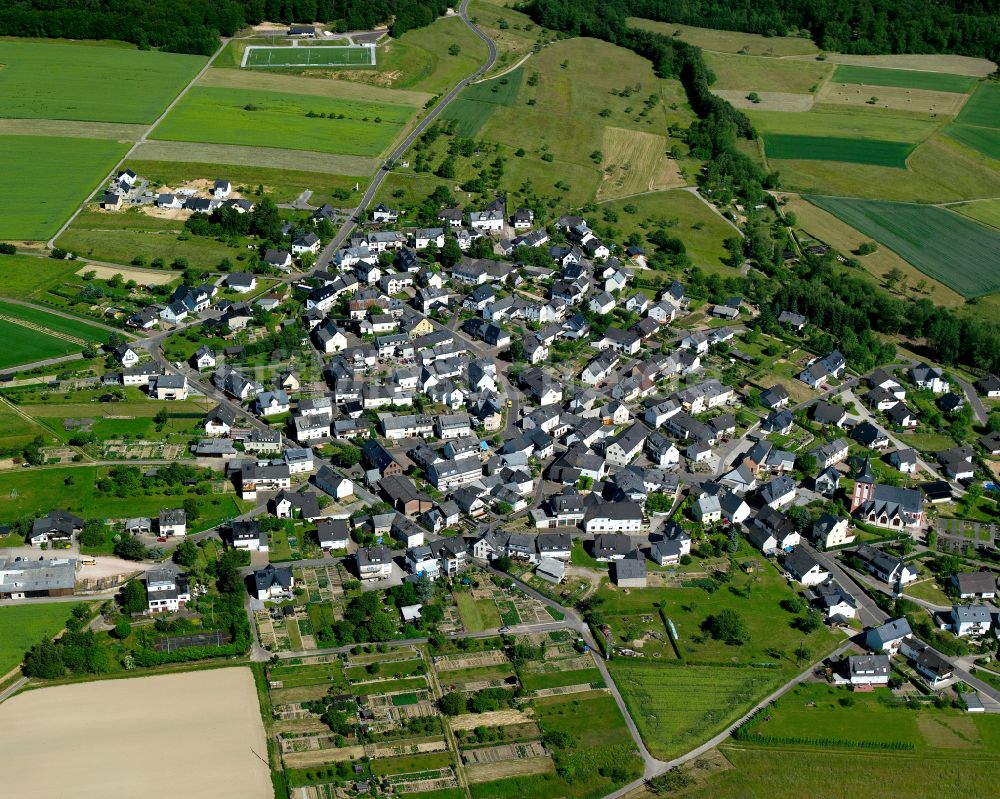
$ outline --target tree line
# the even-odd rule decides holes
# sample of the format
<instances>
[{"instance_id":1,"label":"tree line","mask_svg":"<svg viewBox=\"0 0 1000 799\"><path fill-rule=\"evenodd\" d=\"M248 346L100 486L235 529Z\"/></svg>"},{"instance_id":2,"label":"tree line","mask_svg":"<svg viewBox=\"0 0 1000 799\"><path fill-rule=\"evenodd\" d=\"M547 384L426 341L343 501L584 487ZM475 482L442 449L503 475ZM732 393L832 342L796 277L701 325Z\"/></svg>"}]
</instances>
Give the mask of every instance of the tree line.
<instances>
[{"instance_id":1,"label":"tree line","mask_svg":"<svg viewBox=\"0 0 1000 799\"><path fill-rule=\"evenodd\" d=\"M10 0L0 5L0 35L29 37L81 39L110 39L134 43L142 49L157 48L171 52L210 55L218 48L220 36L231 36L243 27L267 20L284 23L325 23L335 31L367 30L383 23L390 23L390 33L396 37L409 30L428 25L447 11L448 0L95 0Z\"/></svg>"},{"instance_id":2,"label":"tree line","mask_svg":"<svg viewBox=\"0 0 1000 799\"><path fill-rule=\"evenodd\" d=\"M997 23L997 5L995 0L941 0L932 4L919 0L603 0L599 3L576 0L532 0L530 5L539 10L541 24L560 30L572 30L574 16L580 19L581 26L592 26L597 19L611 29L624 24L626 15L661 21L772 36L794 35L804 31L821 49L856 54L909 53L951 53L997 60L1000 55L1000 27Z\"/></svg>"}]
</instances>

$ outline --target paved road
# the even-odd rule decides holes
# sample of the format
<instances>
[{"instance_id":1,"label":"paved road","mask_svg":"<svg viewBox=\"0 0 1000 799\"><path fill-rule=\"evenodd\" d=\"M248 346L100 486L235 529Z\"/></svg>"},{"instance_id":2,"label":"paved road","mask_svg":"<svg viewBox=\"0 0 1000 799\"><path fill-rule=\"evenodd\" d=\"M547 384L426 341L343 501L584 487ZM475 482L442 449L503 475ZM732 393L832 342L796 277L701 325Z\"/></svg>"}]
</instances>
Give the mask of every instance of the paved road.
<instances>
[{"instance_id":1,"label":"paved road","mask_svg":"<svg viewBox=\"0 0 1000 799\"><path fill-rule=\"evenodd\" d=\"M27 678L21 677L5 689L0 692L0 703L9 698L27 684L28 680Z\"/></svg>"},{"instance_id":2,"label":"paved road","mask_svg":"<svg viewBox=\"0 0 1000 799\"><path fill-rule=\"evenodd\" d=\"M223 37L218 49L208 60L204 66L184 87L164 110L159 117L150 124L139 138L129 149L71 216L58 230L46 244L51 249L55 247L55 242L77 217L96 193L104 188L117 174L121 167L140 145L146 142L148 137L159 124L174 108L193 86L210 68L229 43L229 38Z\"/></svg>"},{"instance_id":3,"label":"paved road","mask_svg":"<svg viewBox=\"0 0 1000 799\"><path fill-rule=\"evenodd\" d=\"M888 616L866 593L850 573L843 568L833 553L818 550L806 541L802 541L799 546L814 557L823 567L827 569L838 583L855 598L858 603L859 617L865 627L879 626L888 620Z\"/></svg>"},{"instance_id":4,"label":"paved road","mask_svg":"<svg viewBox=\"0 0 1000 799\"><path fill-rule=\"evenodd\" d=\"M462 0L458 13L465 24L481 39L486 43L488 50L488 58L476 72L461 81L446 94L439 102L415 127L388 157L374 177L359 203L355 216L346 222L322 251L316 261L316 268L325 268L358 224L357 220L373 200L377 192L390 170L388 164L400 159L414 142L469 83L475 81L494 65L497 57L496 46L490 38L471 22L468 16L468 0Z\"/></svg>"},{"instance_id":5,"label":"paved road","mask_svg":"<svg viewBox=\"0 0 1000 799\"><path fill-rule=\"evenodd\" d=\"M984 425L988 423L988 413L986 408L974 386L960 378L952 372L951 376L964 392L973 410L974 416L979 424Z\"/></svg>"}]
</instances>

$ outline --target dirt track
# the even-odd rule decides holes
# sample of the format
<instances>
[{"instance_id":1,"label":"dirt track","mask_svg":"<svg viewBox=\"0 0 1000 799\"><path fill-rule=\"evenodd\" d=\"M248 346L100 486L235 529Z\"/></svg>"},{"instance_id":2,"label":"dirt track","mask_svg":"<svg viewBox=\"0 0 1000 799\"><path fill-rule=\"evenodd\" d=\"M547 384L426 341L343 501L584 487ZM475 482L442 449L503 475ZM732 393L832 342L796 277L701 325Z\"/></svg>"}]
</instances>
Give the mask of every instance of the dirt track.
<instances>
[{"instance_id":1,"label":"dirt track","mask_svg":"<svg viewBox=\"0 0 1000 799\"><path fill-rule=\"evenodd\" d=\"M37 799L103 799L140 795L153 790L156 794L194 799L217 799L224 796L245 799L270 799L273 795L269 773L266 743L251 672L244 667L148 677L102 681L35 690L17 696L0 706L0 748L7 762L18 767L5 769L3 796Z\"/></svg>"}]
</instances>

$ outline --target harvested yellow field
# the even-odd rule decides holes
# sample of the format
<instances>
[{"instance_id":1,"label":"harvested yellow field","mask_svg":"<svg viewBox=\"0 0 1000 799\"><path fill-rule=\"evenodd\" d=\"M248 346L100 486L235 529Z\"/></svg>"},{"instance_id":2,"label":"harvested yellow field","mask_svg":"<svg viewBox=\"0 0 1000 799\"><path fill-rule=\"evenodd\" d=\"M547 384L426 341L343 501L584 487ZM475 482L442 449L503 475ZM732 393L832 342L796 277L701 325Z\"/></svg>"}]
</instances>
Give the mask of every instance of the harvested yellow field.
<instances>
[{"instance_id":1,"label":"harvested yellow field","mask_svg":"<svg viewBox=\"0 0 1000 799\"><path fill-rule=\"evenodd\" d=\"M188 162L253 166L265 165L269 168L317 172L341 175L369 175L377 169L379 163L374 159L358 156L264 147L172 141L147 141L138 145L132 156L136 160L176 162Z\"/></svg>"},{"instance_id":2,"label":"harvested yellow field","mask_svg":"<svg viewBox=\"0 0 1000 799\"><path fill-rule=\"evenodd\" d=\"M106 280L111 278L118 274L126 281L132 280L141 285L164 285L177 279L177 275L161 270L150 270L127 267L111 267L92 264L88 264L74 274L81 276L92 273L97 279Z\"/></svg>"},{"instance_id":3,"label":"harvested yellow field","mask_svg":"<svg viewBox=\"0 0 1000 799\"><path fill-rule=\"evenodd\" d=\"M550 773L555 771L554 763L549 756L537 757L507 760L494 763L477 764L466 766L466 775L468 782L473 784L527 775Z\"/></svg>"},{"instance_id":4,"label":"harvested yellow field","mask_svg":"<svg viewBox=\"0 0 1000 799\"><path fill-rule=\"evenodd\" d=\"M500 711L492 711L479 714L466 714L454 717L449 720L450 725L453 730L469 730L480 726L487 727L504 726L518 724L529 723L533 721L533 717L517 710L502 710Z\"/></svg>"},{"instance_id":5,"label":"harvested yellow field","mask_svg":"<svg viewBox=\"0 0 1000 799\"><path fill-rule=\"evenodd\" d=\"M773 111L796 112L807 112L814 106L814 95L808 94L785 92L768 92L762 91L756 92L758 99L757 103L748 99L749 92L744 90L721 90L713 89L713 93L726 100L736 108Z\"/></svg>"},{"instance_id":6,"label":"harvested yellow field","mask_svg":"<svg viewBox=\"0 0 1000 799\"><path fill-rule=\"evenodd\" d=\"M894 87L848 84L828 82L821 88L816 97L816 103L841 105L862 106L955 116L969 96L958 93ZM877 101L873 103L867 102L874 97Z\"/></svg>"},{"instance_id":7,"label":"harvested yellow field","mask_svg":"<svg viewBox=\"0 0 1000 799\"><path fill-rule=\"evenodd\" d=\"M649 191L680 187L686 184L675 161L666 155L666 139L659 135L609 126L604 128L602 140L602 151L604 158L602 164L603 178L597 192L597 200L611 199Z\"/></svg>"},{"instance_id":8,"label":"harvested yellow field","mask_svg":"<svg viewBox=\"0 0 1000 799\"><path fill-rule=\"evenodd\" d=\"M7 762L18 766L4 770L4 796L38 799L105 799L149 792L188 799L217 799L224 796L245 799L271 799L273 793L267 761L267 747L252 674L247 668L230 668L168 675L92 682L28 691L0 705L0 748Z\"/></svg>"}]
</instances>

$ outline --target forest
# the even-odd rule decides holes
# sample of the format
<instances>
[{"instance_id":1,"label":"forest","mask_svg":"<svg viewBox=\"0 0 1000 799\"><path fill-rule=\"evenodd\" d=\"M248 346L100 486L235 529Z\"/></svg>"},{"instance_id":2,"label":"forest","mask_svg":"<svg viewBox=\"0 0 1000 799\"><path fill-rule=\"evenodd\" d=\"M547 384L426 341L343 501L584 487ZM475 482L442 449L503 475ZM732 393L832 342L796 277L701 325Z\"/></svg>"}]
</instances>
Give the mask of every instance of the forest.
<instances>
[{"instance_id":1,"label":"forest","mask_svg":"<svg viewBox=\"0 0 1000 799\"><path fill-rule=\"evenodd\" d=\"M133 43L143 49L153 48L182 53L210 55L219 47L219 36L231 36L244 26L265 20L284 23L327 23L337 31L365 30L390 21L392 36L398 36L408 30L427 25L446 12L448 0L5 0L0 6L0 35L26 37L81 39L109 39Z\"/></svg>"},{"instance_id":2,"label":"forest","mask_svg":"<svg viewBox=\"0 0 1000 799\"><path fill-rule=\"evenodd\" d=\"M599 3L582 0L531 0L528 5L537 21L549 27L578 33L603 27L608 30L623 27L626 15L662 21L772 36L794 35L805 30L821 49L857 54L908 53L947 53L988 58L995 61L1000 57L1000 24L996 21L1000 6L996 0L941 0L932 4L921 0L603 0Z\"/></svg>"}]
</instances>

